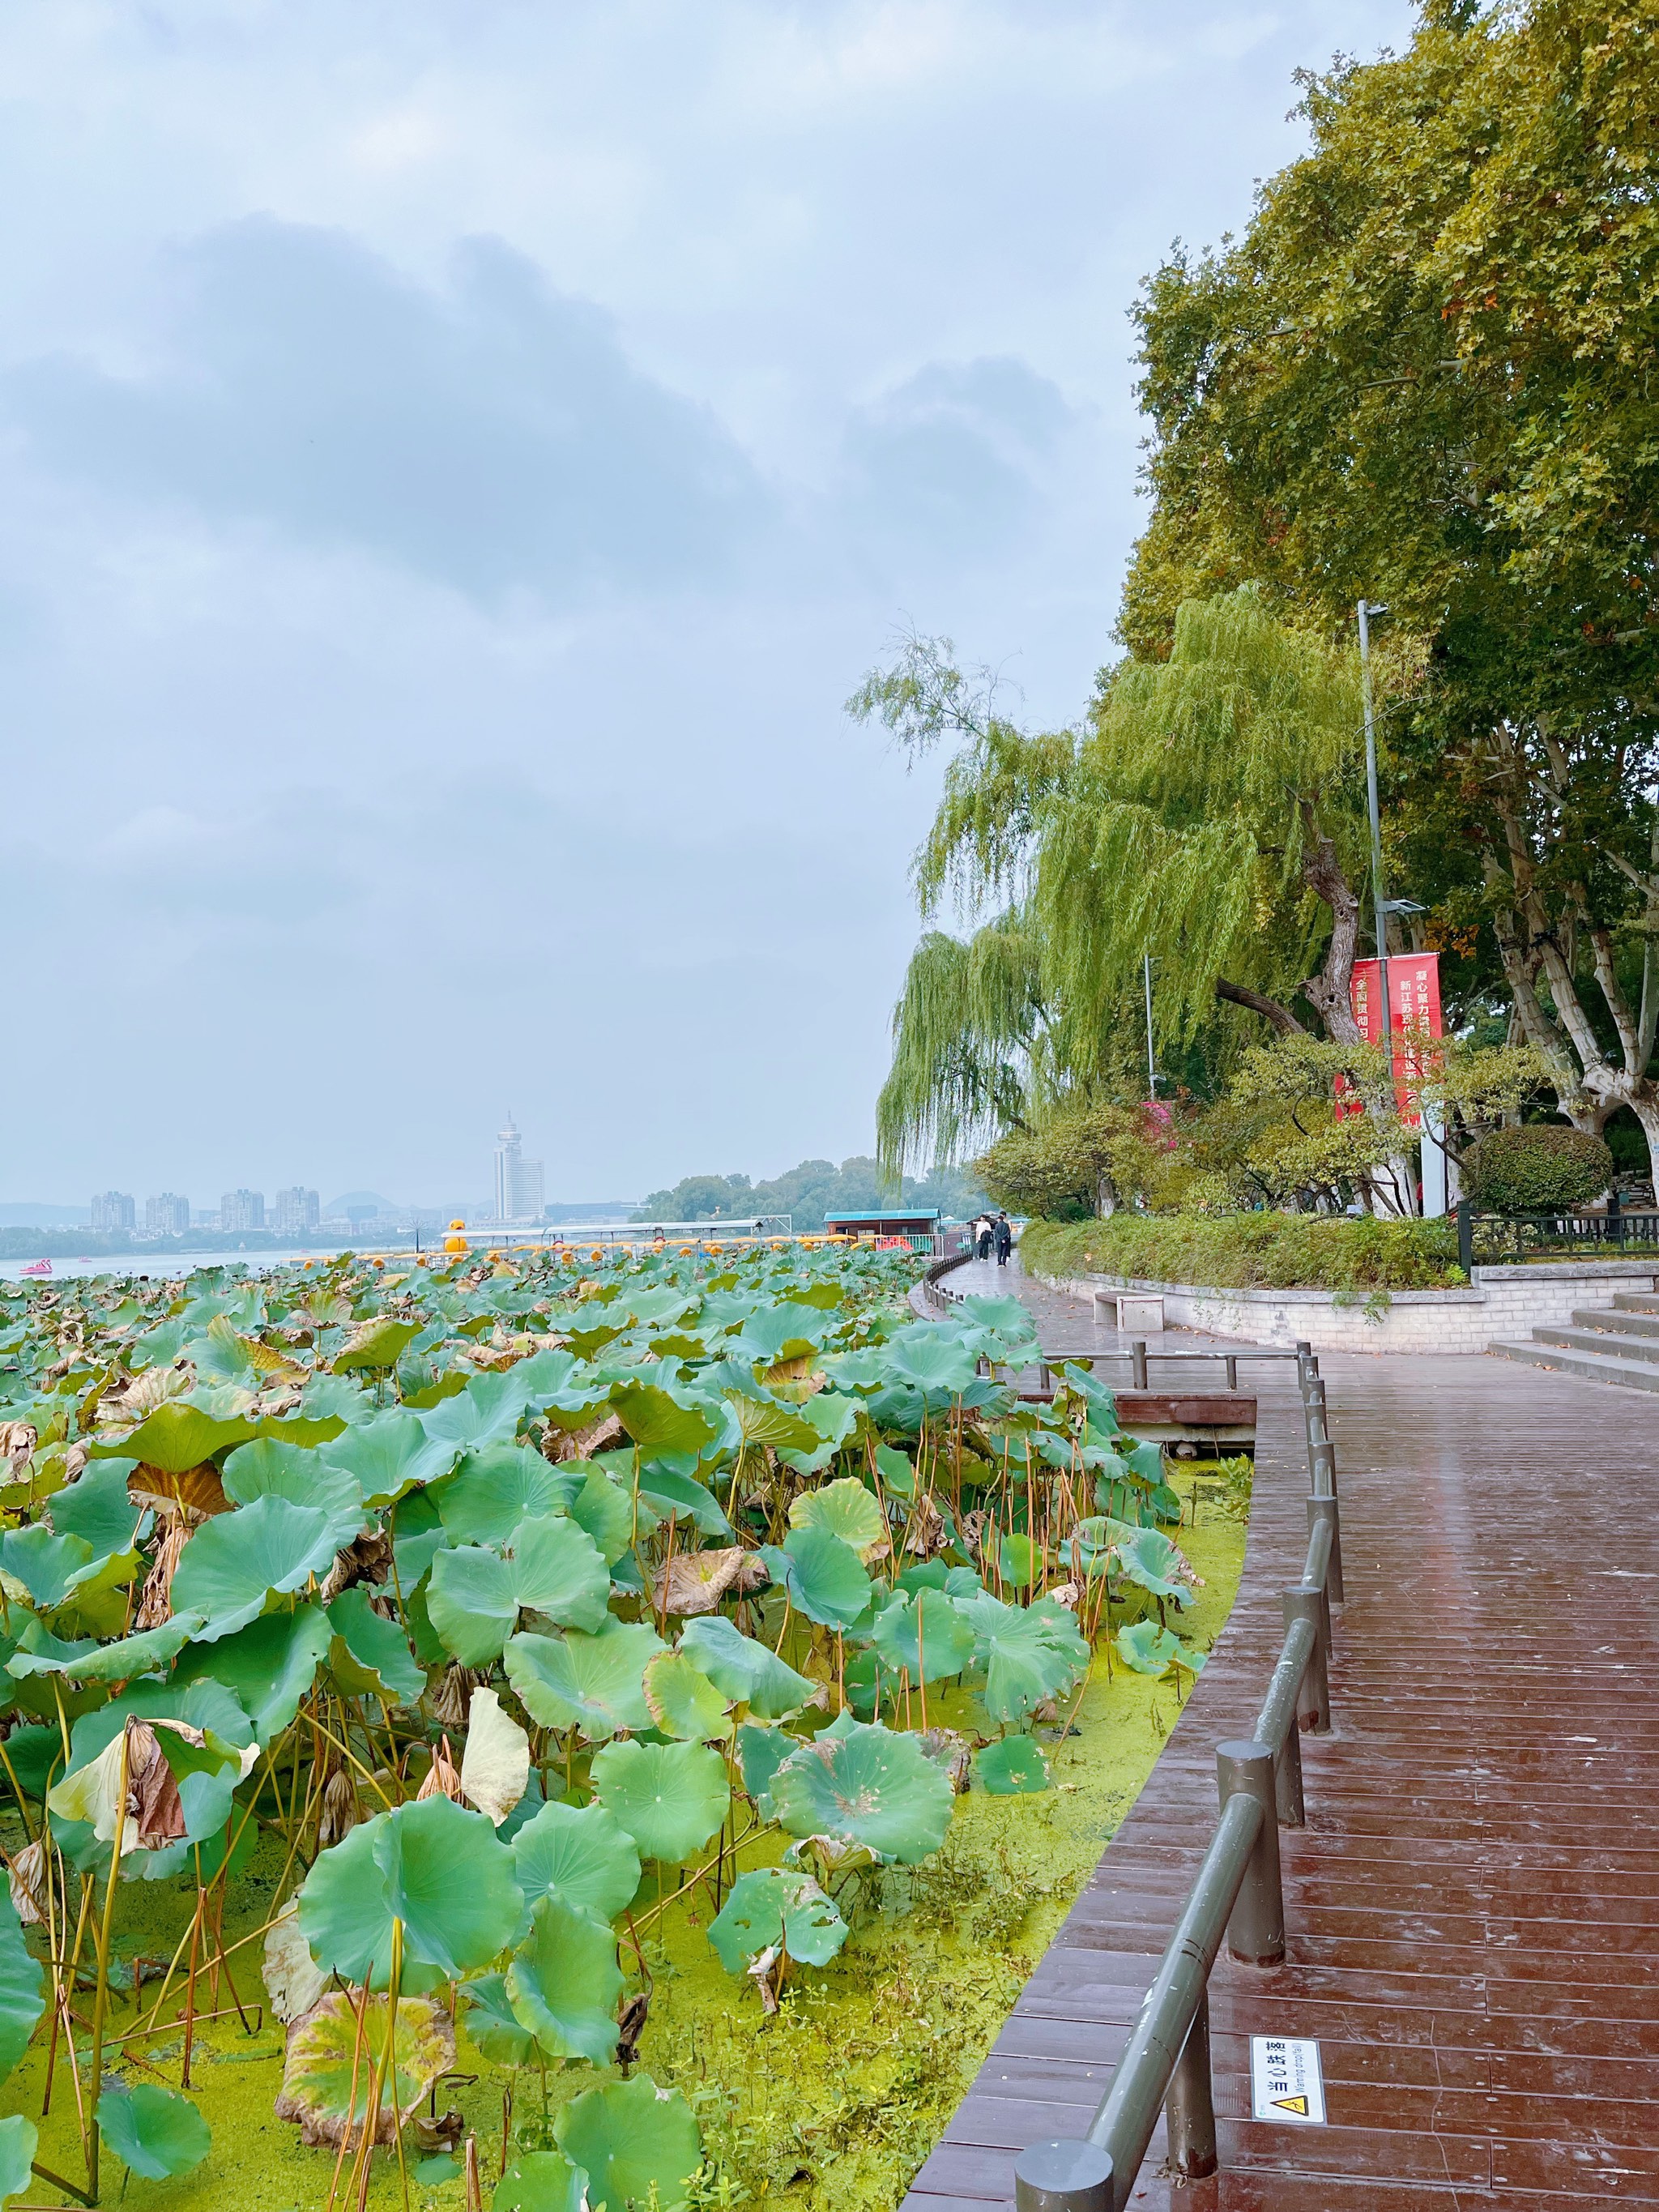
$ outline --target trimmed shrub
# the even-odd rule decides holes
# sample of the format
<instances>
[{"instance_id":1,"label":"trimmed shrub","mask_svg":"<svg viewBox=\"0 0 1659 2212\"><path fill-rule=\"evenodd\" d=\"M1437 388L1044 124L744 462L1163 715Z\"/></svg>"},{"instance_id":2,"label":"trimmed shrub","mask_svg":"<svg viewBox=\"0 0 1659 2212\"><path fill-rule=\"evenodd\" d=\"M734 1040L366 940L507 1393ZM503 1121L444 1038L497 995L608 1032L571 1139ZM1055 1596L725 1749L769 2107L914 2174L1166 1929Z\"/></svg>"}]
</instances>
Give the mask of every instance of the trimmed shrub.
<instances>
[{"instance_id":1,"label":"trimmed shrub","mask_svg":"<svg viewBox=\"0 0 1659 2212\"><path fill-rule=\"evenodd\" d=\"M1592 1201L1611 1185L1614 1162L1609 1146L1600 1138L1563 1125L1530 1125L1491 1131L1478 1140L1461 1163L1465 1186L1476 1205L1502 1213L1526 1213L1580 1206Z\"/></svg>"},{"instance_id":2,"label":"trimmed shrub","mask_svg":"<svg viewBox=\"0 0 1659 2212\"><path fill-rule=\"evenodd\" d=\"M1080 1223L1031 1222L1024 1231L1020 1249L1027 1268L1058 1277L1091 1273L1221 1287L1308 1288L1364 1291L1461 1286L1467 1279L1458 1266L1455 1224L1449 1219L1389 1220L1370 1217L1324 1217L1278 1212L1158 1215L1122 1211L1108 1218Z\"/></svg>"}]
</instances>

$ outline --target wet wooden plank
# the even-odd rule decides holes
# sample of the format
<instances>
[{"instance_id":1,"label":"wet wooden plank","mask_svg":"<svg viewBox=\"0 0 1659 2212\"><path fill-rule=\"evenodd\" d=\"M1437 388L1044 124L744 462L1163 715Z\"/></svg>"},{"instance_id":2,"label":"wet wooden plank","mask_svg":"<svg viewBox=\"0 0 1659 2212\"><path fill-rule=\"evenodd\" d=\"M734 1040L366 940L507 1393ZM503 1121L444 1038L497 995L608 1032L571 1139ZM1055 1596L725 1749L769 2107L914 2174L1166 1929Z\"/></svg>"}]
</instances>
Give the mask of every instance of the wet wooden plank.
<instances>
[{"instance_id":1,"label":"wet wooden plank","mask_svg":"<svg viewBox=\"0 0 1659 2212\"><path fill-rule=\"evenodd\" d=\"M1310 1827L1282 1835L1290 1957L1265 1974L1222 1960L1212 1982L1213 2060L1224 2172L1172 2195L1152 2157L1130 2202L1140 2212L1560 2212L1585 2203L1659 2204L1659 1432L1651 1407L1571 1378L1476 1358L1324 1358L1341 1491L1348 1601L1339 1615L1332 1673L1334 1733L1303 1741ZM1079 2129L1135 2015L1215 1817L1214 1742L1249 1729L1282 1632L1277 1593L1297 1577L1305 1544L1306 1463L1291 1370L1244 1369L1259 1400L1256 1489L1240 1600L1158 1766L1019 1999L985 2068L906 2200L908 2212L962 2212L1012 2203L1012 2158L1026 2141ZM1264 2033L1313 2035L1322 2042L1329 2125L1281 2128L1249 2118L1249 2036ZM1538 1530L1572 1525L1616 1472L1619 1537L1561 1566L1542 1600ZM1123 1342L1079 1306L1034 1293L1040 1327L1070 1344Z\"/></svg>"}]
</instances>

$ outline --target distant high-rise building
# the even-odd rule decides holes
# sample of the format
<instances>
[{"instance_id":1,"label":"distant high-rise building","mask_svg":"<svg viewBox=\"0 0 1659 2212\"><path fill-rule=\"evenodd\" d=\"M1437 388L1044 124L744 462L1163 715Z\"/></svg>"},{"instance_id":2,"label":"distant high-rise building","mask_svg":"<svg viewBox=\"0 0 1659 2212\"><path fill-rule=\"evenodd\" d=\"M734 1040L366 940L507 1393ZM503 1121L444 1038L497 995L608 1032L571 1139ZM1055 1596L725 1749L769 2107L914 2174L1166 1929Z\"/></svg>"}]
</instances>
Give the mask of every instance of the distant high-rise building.
<instances>
[{"instance_id":1,"label":"distant high-rise building","mask_svg":"<svg viewBox=\"0 0 1659 2212\"><path fill-rule=\"evenodd\" d=\"M296 1186L277 1191L275 1201L274 1227L280 1234L299 1234L315 1230L319 1225L320 1212L319 1194L314 1190Z\"/></svg>"},{"instance_id":2,"label":"distant high-rise building","mask_svg":"<svg viewBox=\"0 0 1659 2212\"><path fill-rule=\"evenodd\" d=\"M499 1222L539 1221L544 1207L544 1170L542 1162L527 1160L523 1157L521 1136L509 1112L505 1127L498 1134L495 1152L495 1217Z\"/></svg>"},{"instance_id":3,"label":"distant high-rise building","mask_svg":"<svg viewBox=\"0 0 1659 2212\"><path fill-rule=\"evenodd\" d=\"M186 1234L191 1227L191 1209L187 1197L167 1192L147 1199L145 1205L145 1227L148 1233Z\"/></svg>"},{"instance_id":4,"label":"distant high-rise building","mask_svg":"<svg viewBox=\"0 0 1659 2212\"><path fill-rule=\"evenodd\" d=\"M244 1188L222 1194L218 1224L222 1231L262 1231L265 1226L265 1206L262 1193Z\"/></svg>"},{"instance_id":5,"label":"distant high-rise building","mask_svg":"<svg viewBox=\"0 0 1659 2212\"><path fill-rule=\"evenodd\" d=\"M95 1194L91 1200L91 1228L94 1231L131 1231L136 1227L137 1213L135 1199L132 1195L112 1190Z\"/></svg>"}]
</instances>

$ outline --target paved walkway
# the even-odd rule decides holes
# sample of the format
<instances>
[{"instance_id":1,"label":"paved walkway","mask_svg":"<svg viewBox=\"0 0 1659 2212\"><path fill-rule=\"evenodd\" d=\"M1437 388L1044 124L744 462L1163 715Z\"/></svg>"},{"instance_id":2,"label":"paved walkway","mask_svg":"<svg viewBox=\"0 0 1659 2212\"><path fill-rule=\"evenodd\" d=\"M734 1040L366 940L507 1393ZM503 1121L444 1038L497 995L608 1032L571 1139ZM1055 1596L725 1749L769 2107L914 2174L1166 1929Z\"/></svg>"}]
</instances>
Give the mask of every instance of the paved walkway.
<instances>
[{"instance_id":1,"label":"paved walkway","mask_svg":"<svg viewBox=\"0 0 1659 2212\"><path fill-rule=\"evenodd\" d=\"M1347 1603L1339 1616L1332 1683L1335 1732L1304 1741L1310 1826L1281 1832L1290 1950L1283 1967L1250 1971L1224 1960L1211 1985L1222 2174L1175 2192L1160 2176L1161 2129L1131 2201L1137 2212L1536 2212L1659 2200L1659 1423L1650 1405L1584 1382L1480 1358L1324 1358L1341 1492ZM1013 2154L1029 2141L1085 2130L1213 1824L1215 1741L1249 1732L1282 1635L1277 1591L1296 1577L1305 1544L1305 1462L1292 1376L1276 1365L1256 1370L1261 1405L1257 1481L1243 1585L1232 1616L1155 1771L1018 2002L983 2070L914 2185L906 2212L1011 2203ZM1327 2086L1328 2125L1297 2128L1249 2119L1247 2038L1254 2032L1317 2037Z\"/></svg>"}]
</instances>

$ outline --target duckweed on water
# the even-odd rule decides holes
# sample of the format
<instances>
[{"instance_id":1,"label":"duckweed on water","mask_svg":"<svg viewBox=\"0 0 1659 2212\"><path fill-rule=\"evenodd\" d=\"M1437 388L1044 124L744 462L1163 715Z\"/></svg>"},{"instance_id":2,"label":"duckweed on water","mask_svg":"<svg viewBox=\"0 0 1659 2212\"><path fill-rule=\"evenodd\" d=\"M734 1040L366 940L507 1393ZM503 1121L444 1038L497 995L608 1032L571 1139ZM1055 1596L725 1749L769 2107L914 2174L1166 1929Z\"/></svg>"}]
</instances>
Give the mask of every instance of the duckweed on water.
<instances>
[{"instance_id":1,"label":"duckweed on water","mask_svg":"<svg viewBox=\"0 0 1659 2212\"><path fill-rule=\"evenodd\" d=\"M5 1723L17 1801L3 1833L27 1931L0 1930L0 2022L34 2034L0 2096L46 2170L93 2194L176 2209L467 2203L469 2154L480 2200L540 2210L586 2184L590 2203L892 2205L927 2153L1082 1880L1142 1783L1237 1588L1242 1525L1219 1514L1169 1540L1181 1506L1154 1450L1119 1435L1110 1395L1073 1373L1051 1408L1022 1405L1000 1377L1033 1349L1015 1301L970 1301L945 1324L909 1316L908 1254L793 1248L457 1261L401 1276L358 1264L15 1295L0 1331ZM389 1984L401 1992L395 2066L384 2051ZM19 2172L33 2202L64 2192Z\"/></svg>"}]
</instances>

